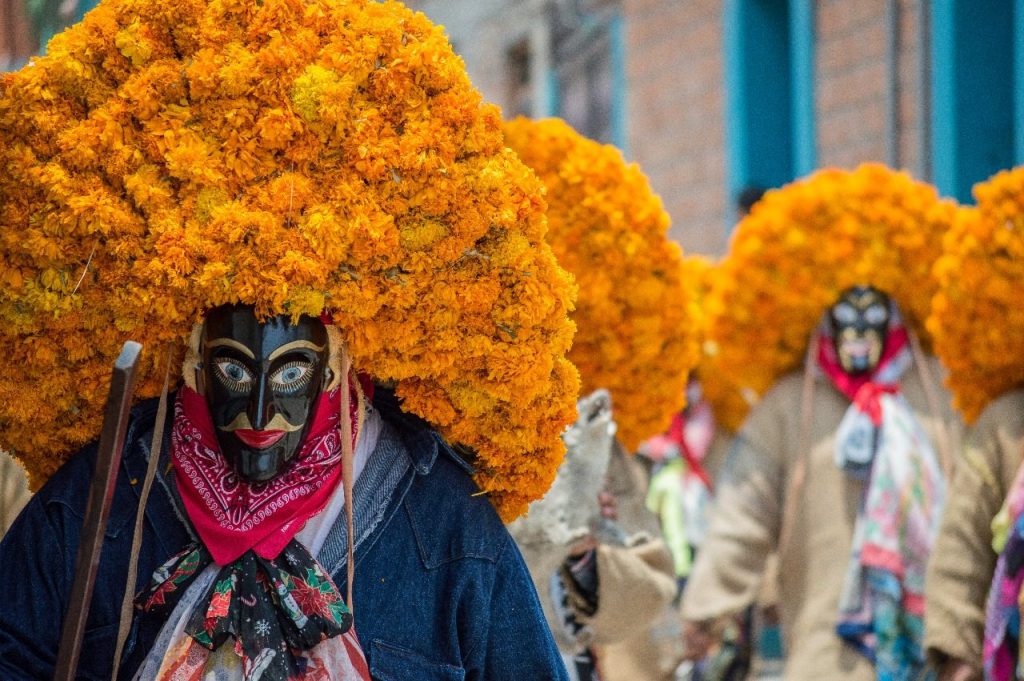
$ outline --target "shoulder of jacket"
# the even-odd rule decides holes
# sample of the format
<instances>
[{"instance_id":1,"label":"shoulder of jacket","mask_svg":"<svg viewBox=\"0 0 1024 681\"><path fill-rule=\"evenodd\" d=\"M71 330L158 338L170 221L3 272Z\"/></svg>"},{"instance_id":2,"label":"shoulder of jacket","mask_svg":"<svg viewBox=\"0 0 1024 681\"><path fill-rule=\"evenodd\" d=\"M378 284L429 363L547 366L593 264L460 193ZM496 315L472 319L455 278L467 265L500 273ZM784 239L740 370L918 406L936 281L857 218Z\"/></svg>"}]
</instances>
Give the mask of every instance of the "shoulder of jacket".
<instances>
[{"instance_id":1,"label":"shoulder of jacket","mask_svg":"<svg viewBox=\"0 0 1024 681\"><path fill-rule=\"evenodd\" d=\"M469 474L454 461L447 457L439 457L428 473L416 476L403 502L424 564L430 570L447 563L465 559L478 559L494 563L498 562L510 539L507 531L487 497L481 493Z\"/></svg>"}]
</instances>

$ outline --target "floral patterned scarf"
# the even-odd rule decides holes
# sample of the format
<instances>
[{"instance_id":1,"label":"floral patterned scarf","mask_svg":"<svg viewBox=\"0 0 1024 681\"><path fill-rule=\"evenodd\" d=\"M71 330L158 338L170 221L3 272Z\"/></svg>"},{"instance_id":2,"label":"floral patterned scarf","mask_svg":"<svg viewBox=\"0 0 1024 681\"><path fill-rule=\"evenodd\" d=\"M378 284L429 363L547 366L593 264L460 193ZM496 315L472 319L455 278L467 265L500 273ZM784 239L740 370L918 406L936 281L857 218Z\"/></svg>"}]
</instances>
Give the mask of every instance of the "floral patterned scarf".
<instances>
[{"instance_id":1,"label":"floral patterned scarf","mask_svg":"<svg viewBox=\"0 0 1024 681\"><path fill-rule=\"evenodd\" d=\"M945 481L934 449L899 389L899 377L912 364L906 329L897 321L890 329L880 364L871 375L852 377L842 371L835 356L833 340L823 333L818 337L819 367L852 402L836 434L836 463L845 473L865 482L839 608L837 634L875 664L876 678L885 681L910 681L917 678L924 666L923 639L924 582L927 561L936 536L944 502Z\"/></svg>"},{"instance_id":2,"label":"floral patterned scarf","mask_svg":"<svg viewBox=\"0 0 1024 681\"><path fill-rule=\"evenodd\" d=\"M999 513L992 521L993 537L993 548L999 557L988 597L983 652L985 681L1010 681L1024 677L1024 672L1021 668L1021 617L1024 580L1024 466L1020 467L1008 495Z\"/></svg>"}]
</instances>

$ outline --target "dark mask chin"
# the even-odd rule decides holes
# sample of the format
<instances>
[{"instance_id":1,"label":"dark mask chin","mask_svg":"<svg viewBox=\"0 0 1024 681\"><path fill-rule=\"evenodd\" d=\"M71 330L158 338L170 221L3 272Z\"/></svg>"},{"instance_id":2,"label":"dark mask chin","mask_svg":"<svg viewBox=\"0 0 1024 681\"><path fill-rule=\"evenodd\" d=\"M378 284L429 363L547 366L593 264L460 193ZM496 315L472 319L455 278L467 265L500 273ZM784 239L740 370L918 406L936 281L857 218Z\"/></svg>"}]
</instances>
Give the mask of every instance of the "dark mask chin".
<instances>
[{"instance_id":1,"label":"dark mask chin","mask_svg":"<svg viewBox=\"0 0 1024 681\"><path fill-rule=\"evenodd\" d=\"M276 477L299 451L308 433L308 423L303 430L288 434L277 444L265 449L257 449L246 446L230 433L218 433L218 437L223 453L241 478L254 482L268 481Z\"/></svg>"},{"instance_id":2,"label":"dark mask chin","mask_svg":"<svg viewBox=\"0 0 1024 681\"><path fill-rule=\"evenodd\" d=\"M259 323L251 306L223 306L207 313L203 339L203 376L209 408L222 454L241 478L256 482L267 481L279 475L300 450L307 437L321 388L328 355L327 331L318 319L303 317L293 325L287 316L273 317ZM301 380L285 381L294 374L301 374Z\"/></svg>"}]
</instances>

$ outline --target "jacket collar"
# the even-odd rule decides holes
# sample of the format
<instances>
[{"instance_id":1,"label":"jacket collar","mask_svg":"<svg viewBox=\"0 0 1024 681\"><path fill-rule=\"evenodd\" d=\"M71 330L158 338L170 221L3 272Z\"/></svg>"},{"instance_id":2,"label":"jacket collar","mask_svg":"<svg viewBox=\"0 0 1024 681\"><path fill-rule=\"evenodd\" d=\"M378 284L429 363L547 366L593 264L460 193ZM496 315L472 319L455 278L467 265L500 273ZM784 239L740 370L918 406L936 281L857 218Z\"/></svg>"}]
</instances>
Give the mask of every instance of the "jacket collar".
<instances>
[{"instance_id":1,"label":"jacket collar","mask_svg":"<svg viewBox=\"0 0 1024 681\"><path fill-rule=\"evenodd\" d=\"M385 420L394 426L403 442L417 474L422 475L429 474L435 464L440 453L444 454L470 475L476 472L472 464L458 454L425 420L401 409L400 400L392 389L378 387L374 389L373 404L381 413Z\"/></svg>"}]
</instances>

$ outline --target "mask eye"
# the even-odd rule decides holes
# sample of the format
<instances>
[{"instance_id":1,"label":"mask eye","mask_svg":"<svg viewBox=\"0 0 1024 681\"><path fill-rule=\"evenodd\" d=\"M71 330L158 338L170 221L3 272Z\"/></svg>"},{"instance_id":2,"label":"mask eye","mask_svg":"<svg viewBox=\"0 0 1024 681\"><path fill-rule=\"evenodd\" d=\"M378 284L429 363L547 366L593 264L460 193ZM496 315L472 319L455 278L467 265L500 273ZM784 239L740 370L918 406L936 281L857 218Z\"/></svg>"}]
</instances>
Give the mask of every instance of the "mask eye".
<instances>
[{"instance_id":1,"label":"mask eye","mask_svg":"<svg viewBox=\"0 0 1024 681\"><path fill-rule=\"evenodd\" d=\"M841 325L851 325L856 323L857 319L857 313L853 306L846 303L839 303L832 308L832 315L835 322Z\"/></svg>"},{"instance_id":2,"label":"mask eye","mask_svg":"<svg viewBox=\"0 0 1024 681\"><path fill-rule=\"evenodd\" d=\"M291 361L278 369L270 376L270 381L274 390L287 393L293 393L299 391L309 383L313 375L312 364L305 361Z\"/></svg>"},{"instance_id":3,"label":"mask eye","mask_svg":"<svg viewBox=\"0 0 1024 681\"><path fill-rule=\"evenodd\" d=\"M877 303L869 306L864 313L865 321L872 326L877 326L886 323L888 317L888 313L886 309L883 305Z\"/></svg>"},{"instance_id":4,"label":"mask eye","mask_svg":"<svg viewBox=\"0 0 1024 681\"><path fill-rule=\"evenodd\" d=\"M250 370L236 360L228 358L222 358L214 361L215 375L222 384L228 389L235 392L247 392L251 390L254 382L254 377Z\"/></svg>"}]
</instances>

